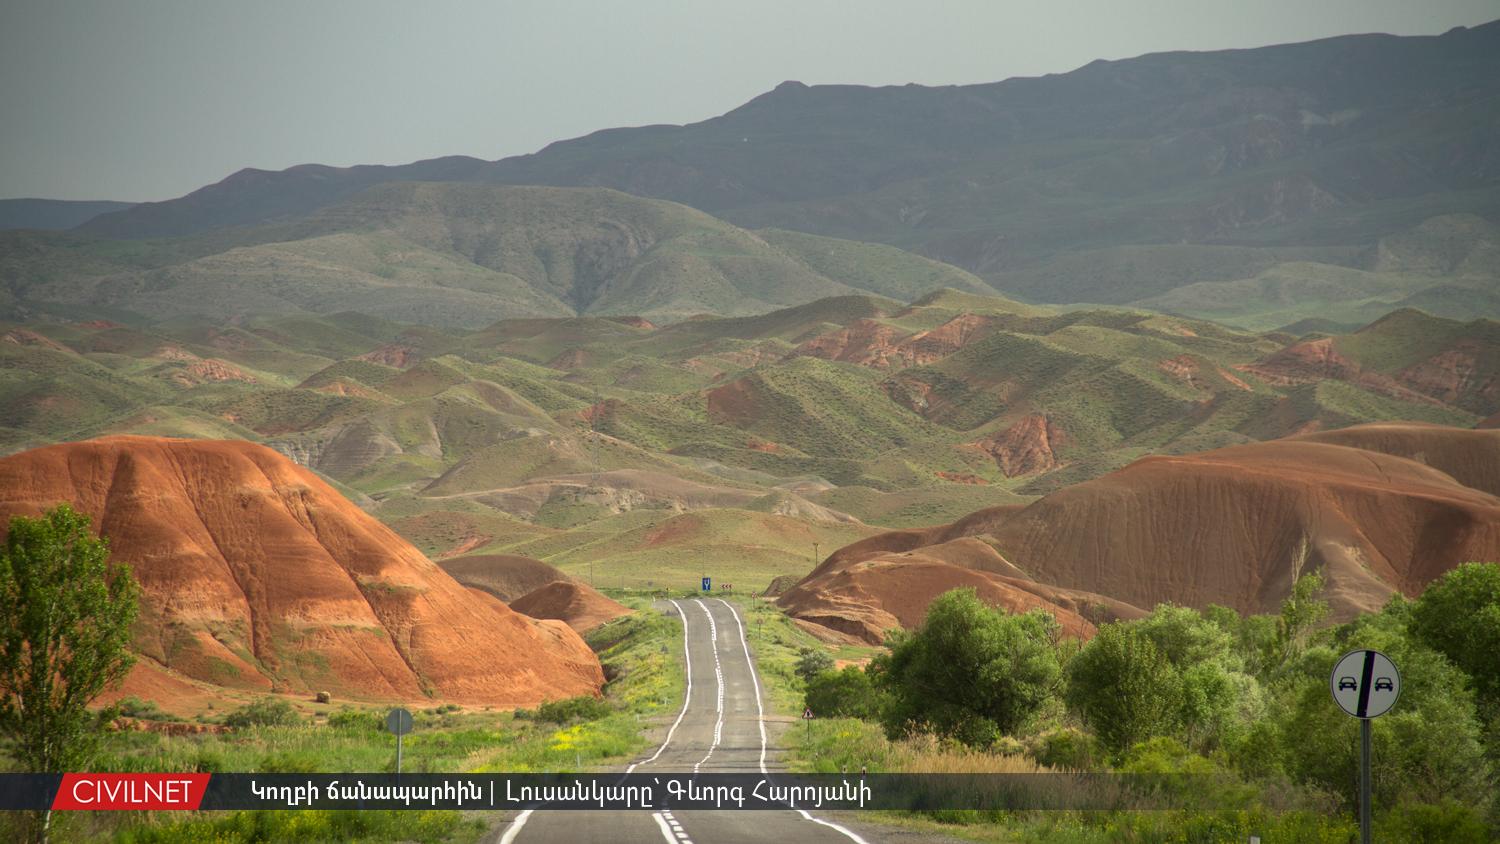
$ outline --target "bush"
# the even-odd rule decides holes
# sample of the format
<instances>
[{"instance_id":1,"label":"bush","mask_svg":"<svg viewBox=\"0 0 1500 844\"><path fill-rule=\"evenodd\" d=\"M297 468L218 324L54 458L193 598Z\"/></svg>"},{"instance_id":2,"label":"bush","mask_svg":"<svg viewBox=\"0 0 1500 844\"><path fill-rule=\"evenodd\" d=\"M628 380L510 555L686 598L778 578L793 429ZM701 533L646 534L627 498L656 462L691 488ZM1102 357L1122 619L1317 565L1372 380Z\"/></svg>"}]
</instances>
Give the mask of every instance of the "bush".
<instances>
[{"instance_id":1,"label":"bush","mask_svg":"<svg viewBox=\"0 0 1500 844\"><path fill-rule=\"evenodd\" d=\"M534 713L535 720L557 724L598 719L610 714L614 709L603 699L588 696L581 696L562 700L543 702Z\"/></svg>"},{"instance_id":2,"label":"bush","mask_svg":"<svg viewBox=\"0 0 1500 844\"><path fill-rule=\"evenodd\" d=\"M148 720L178 720L164 711L154 702L132 696L128 696L118 701L117 706L120 715L127 717Z\"/></svg>"},{"instance_id":3,"label":"bush","mask_svg":"<svg viewBox=\"0 0 1500 844\"><path fill-rule=\"evenodd\" d=\"M1030 755L1039 764L1058 769L1082 771L1096 770L1102 766L1103 754L1098 742L1093 736L1073 728L1065 728L1042 734L1032 742Z\"/></svg>"},{"instance_id":4,"label":"bush","mask_svg":"<svg viewBox=\"0 0 1500 844\"><path fill-rule=\"evenodd\" d=\"M974 747L990 746L1003 735L1015 733L1028 723L1055 694L1062 674L1053 640L1058 624L1047 612L1035 611L1017 616L982 604L973 588L946 592L931 603L924 624L913 633L894 635L889 654L875 660L871 669L879 686L890 695L881 715L887 732L892 737L926 729Z\"/></svg>"},{"instance_id":5,"label":"bush","mask_svg":"<svg viewBox=\"0 0 1500 844\"><path fill-rule=\"evenodd\" d=\"M832 656L820 648L801 648L795 668L795 674L805 682L810 682L818 676L833 669L835 664Z\"/></svg>"},{"instance_id":6,"label":"bush","mask_svg":"<svg viewBox=\"0 0 1500 844\"><path fill-rule=\"evenodd\" d=\"M292 726L302 722L296 711L288 702L270 698L264 698L244 706L225 716L223 724L235 729L274 726Z\"/></svg>"},{"instance_id":7,"label":"bush","mask_svg":"<svg viewBox=\"0 0 1500 844\"><path fill-rule=\"evenodd\" d=\"M327 723L330 727L341 729L378 731L384 729L383 719L376 713L368 711L348 708L343 708L327 716Z\"/></svg>"},{"instance_id":8,"label":"bush","mask_svg":"<svg viewBox=\"0 0 1500 844\"><path fill-rule=\"evenodd\" d=\"M880 716L883 696L876 688L869 674L858 666L847 666L841 671L826 671L809 680L805 697L805 704L818 718L853 717L872 721Z\"/></svg>"},{"instance_id":9,"label":"bush","mask_svg":"<svg viewBox=\"0 0 1500 844\"><path fill-rule=\"evenodd\" d=\"M1376 818L1373 839L1383 841L1420 842L1442 842L1446 844L1481 844L1492 841L1488 827L1480 813L1468 806L1450 800L1435 804L1401 805Z\"/></svg>"}]
</instances>

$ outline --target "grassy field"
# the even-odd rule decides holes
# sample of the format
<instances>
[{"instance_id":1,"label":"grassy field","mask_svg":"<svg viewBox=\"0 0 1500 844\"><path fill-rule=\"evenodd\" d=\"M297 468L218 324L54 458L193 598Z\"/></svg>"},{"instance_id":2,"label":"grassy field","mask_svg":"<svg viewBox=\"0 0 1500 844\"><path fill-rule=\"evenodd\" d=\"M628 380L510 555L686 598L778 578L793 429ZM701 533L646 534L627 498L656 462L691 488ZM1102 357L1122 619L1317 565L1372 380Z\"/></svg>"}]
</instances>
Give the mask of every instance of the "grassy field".
<instances>
[{"instance_id":1,"label":"grassy field","mask_svg":"<svg viewBox=\"0 0 1500 844\"><path fill-rule=\"evenodd\" d=\"M620 763L645 748L644 726L668 718L680 704L683 685L679 622L650 608L650 597L616 595L638 612L595 629L587 638L612 677L601 704L580 707L577 716L548 709L503 711L443 705L414 710L415 729L405 740L403 770L413 772L583 772ZM244 727L220 733L172 735L151 731L112 732L94 769L112 771L178 771L290 773L395 771L394 741L383 726L384 708L313 704L302 700L292 702L295 723ZM179 813L77 813L55 816L54 842L112 841L122 844L170 844L210 841L226 844L290 840L316 842L469 842L478 838L492 819L461 812L409 811L370 812L308 810L200 814L186 817ZM137 704L141 720L170 717Z\"/></svg>"}]
</instances>

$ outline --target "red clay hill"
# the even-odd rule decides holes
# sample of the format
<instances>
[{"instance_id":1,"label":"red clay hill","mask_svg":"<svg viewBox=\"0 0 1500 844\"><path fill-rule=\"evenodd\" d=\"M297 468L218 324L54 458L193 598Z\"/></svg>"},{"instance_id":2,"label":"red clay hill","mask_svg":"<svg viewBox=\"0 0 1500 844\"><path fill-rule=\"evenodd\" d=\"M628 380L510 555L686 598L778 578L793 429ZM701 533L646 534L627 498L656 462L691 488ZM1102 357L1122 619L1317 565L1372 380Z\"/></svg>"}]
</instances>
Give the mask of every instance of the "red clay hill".
<instances>
[{"instance_id":1,"label":"red clay hill","mask_svg":"<svg viewBox=\"0 0 1500 844\"><path fill-rule=\"evenodd\" d=\"M1245 612L1273 612L1299 573L1322 569L1334 619L1377 609L1395 592L1415 596L1430 581L1461 562L1500 560L1500 499L1495 496L1500 439L1497 432L1387 423L1187 455L1149 457L1102 477L1059 490L1029 505L981 510L950 525L882 534L839 550L778 601L791 615L873 641L892 626L919 622L930 598L952 587L974 586L993 603L1019 609L1040 605L1056 612L1065 630L1089 631L1079 623L1133 615L1164 601L1198 607L1218 603Z\"/></svg>"},{"instance_id":2,"label":"red clay hill","mask_svg":"<svg viewBox=\"0 0 1500 844\"><path fill-rule=\"evenodd\" d=\"M330 691L337 695L370 699L439 699L478 704L521 705L597 692L604 680L599 662L577 634L560 623L528 619L493 598L460 585L395 533L356 507L319 478L268 448L242 441L195 441L140 437L114 437L42 448L0 459L0 517L36 514L62 501L91 515L96 529L109 539L114 559L130 564L144 589L134 645L142 657L128 685L132 693L169 697L193 680L244 690L288 692Z\"/></svg>"},{"instance_id":3,"label":"red clay hill","mask_svg":"<svg viewBox=\"0 0 1500 844\"><path fill-rule=\"evenodd\" d=\"M630 614L631 610L544 562L526 556L495 554L465 556L442 561L439 565L460 583L505 601L516 611L535 618L560 620L579 632L584 633L615 618Z\"/></svg>"}]
</instances>

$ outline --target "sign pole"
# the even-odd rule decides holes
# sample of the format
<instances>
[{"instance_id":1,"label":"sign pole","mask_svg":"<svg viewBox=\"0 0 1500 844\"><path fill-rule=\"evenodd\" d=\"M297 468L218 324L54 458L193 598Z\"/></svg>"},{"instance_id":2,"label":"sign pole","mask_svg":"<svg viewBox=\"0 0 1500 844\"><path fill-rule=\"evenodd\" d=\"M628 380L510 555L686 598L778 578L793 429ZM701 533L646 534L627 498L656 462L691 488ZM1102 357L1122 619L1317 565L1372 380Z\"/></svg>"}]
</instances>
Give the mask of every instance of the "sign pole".
<instances>
[{"instance_id":1,"label":"sign pole","mask_svg":"<svg viewBox=\"0 0 1500 844\"><path fill-rule=\"evenodd\" d=\"M1399 670L1387 655L1372 649L1361 649L1348 652L1336 662L1330 678L1330 687L1335 703L1349 715L1360 721L1359 819L1361 844L1371 844L1372 826L1372 777L1371 768L1372 746L1372 719L1384 714L1394 706L1400 693L1401 681Z\"/></svg>"},{"instance_id":2,"label":"sign pole","mask_svg":"<svg viewBox=\"0 0 1500 844\"><path fill-rule=\"evenodd\" d=\"M403 708L397 708L389 711L385 722L388 731L396 736L396 776L400 776L402 766L403 746L403 737L405 733L410 732L414 725L414 721L410 712Z\"/></svg>"},{"instance_id":3,"label":"sign pole","mask_svg":"<svg viewBox=\"0 0 1500 844\"><path fill-rule=\"evenodd\" d=\"M1361 844L1371 844L1371 751L1372 741L1371 720L1363 717L1360 721L1361 729L1361 771L1360 794L1360 810Z\"/></svg>"}]
</instances>

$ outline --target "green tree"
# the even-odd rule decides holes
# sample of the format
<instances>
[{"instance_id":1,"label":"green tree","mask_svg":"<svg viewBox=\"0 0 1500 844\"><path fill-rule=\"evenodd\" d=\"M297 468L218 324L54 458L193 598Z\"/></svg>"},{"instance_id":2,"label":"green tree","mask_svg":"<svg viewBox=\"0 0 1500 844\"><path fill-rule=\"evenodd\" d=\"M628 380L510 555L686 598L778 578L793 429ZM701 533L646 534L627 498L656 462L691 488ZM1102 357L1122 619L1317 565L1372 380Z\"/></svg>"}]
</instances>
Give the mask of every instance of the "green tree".
<instances>
[{"instance_id":1,"label":"green tree","mask_svg":"<svg viewBox=\"0 0 1500 844\"><path fill-rule=\"evenodd\" d=\"M797 676L807 682L822 673L832 670L835 664L833 658L825 649L808 647L801 649L794 670Z\"/></svg>"},{"instance_id":2,"label":"green tree","mask_svg":"<svg viewBox=\"0 0 1500 844\"><path fill-rule=\"evenodd\" d=\"M1410 609L1410 630L1417 640L1440 653L1469 676L1481 698L1492 700L1500 696L1500 563L1467 563L1450 571L1430 585Z\"/></svg>"},{"instance_id":3,"label":"green tree","mask_svg":"<svg viewBox=\"0 0 1500 844\"><path fill-rule=\"evenodd\" d=\"M1341 796L1353 809L1358 772L1358 723L1335 704L1328 691L1329 676L1339 655L1358 648L1374 648L1389 655L1401 672L1401 696L1389 712L1372 720L1373 751L1372 784L1377 805L1394 805L1399 802L1435 804L1451 800L1481 809L1493 802L1500 785L1482 747L1482 731L1468 677L1442 655L1422 645L1409 634L1412 604L1396 597L1379 612L1363 615L1322 635L1327 642L1310 648L1276 691L1292 703L1280 716L1281 753L1287 774Z\"/></svg>"},{"instance_id":4,"label":"green tree","mask_svg":"<svg viewBox=\"0 0 1500 844\"><path fill-rule=\"evenodd\" d=\"M0 560L0 734L10 740L12 757L26 770L36 772L74 771L89 763L112 709L90 712L88 706L102 691L122 680L134 661L129 651L130 628L136 616L139 588L126 566L109 564L107 543L89 533L89 518L63 503L39 518L13 517ZM45 841L51 812L41 817L37 836Z\"/></svg>"},{"instance_id":5,"label":"green tree","mask_svg":"<svg viewBox=\"0 0 1500 844\"><path fill-rule=\"evenodd\" d=\"M1308 640L1316 626L1328 616L1329 604L1317 597L1323 590L1325 584L1321 574L1315 572L1299 577L1294 584L1290 594L1282 603L1274 646L1274 654L1266 660L1268 670L1274 672L1300 657L1306 647Z\"/></svg>"},{"instance_id":6,"label":"green tree","mask_svg":"<svg viewBox=\"0 0 1500 844\"><path fill-rule=\"evenodd\" d=\"M1102 626L1097 635L1069 662L1066 695L1067 705L1087 724L1108 750L1117 754L1139 742L1159 736L1171 735L1178 727L1183 709L1182 679L1166 655L1140 626L1127 622L1118 622Z\"/></svg>"},{"instance_id":7,"label":"green tree","mask_svg":"<svg viewBox=\"0 0 1500 844\"><path fill-rule=\"evenodd\" d=\"M925 623L915 631L893 637L890 652L871 665L879 684L890 696L881 716L888 734L894 737L924 728L974 746L987 746L1003 735L1015 733L1055 695L1062 675L1054 643L1058 623L1048 614L1038 610L1017 616L982 604L973 589L959 589L940 595L929 607Z\"/></svg>"},{"instance_id":8,"label":"green tree","mask_svg":"<svg viewBox=\"0 0 1500 844\"><path fill-rule=\"evenodd\" d=\"M879 717L882 707L882 696L868 673L858 666L849 665L840 671L825 671L808 681L804 704L818 717L850 717L873 720Z\"/></svg>"},{"instance_id":9,"label":"green tree","mask_svg":"<svg viewBox=\"0 0 1500 844\"><path fill-rule=\"evenodd\" d=\"M1192 748L1200 750L1212 749L1238 736L1263 710L1260 684L1244 671L1245 662L1238 648L1235 635L1219 623L1192 608L1161 604L1146 618L1129 623L1151 640L1176 671L1180 682L1180 709L1177 716L1179 738Z\"/></svg>"}]
</instances>

